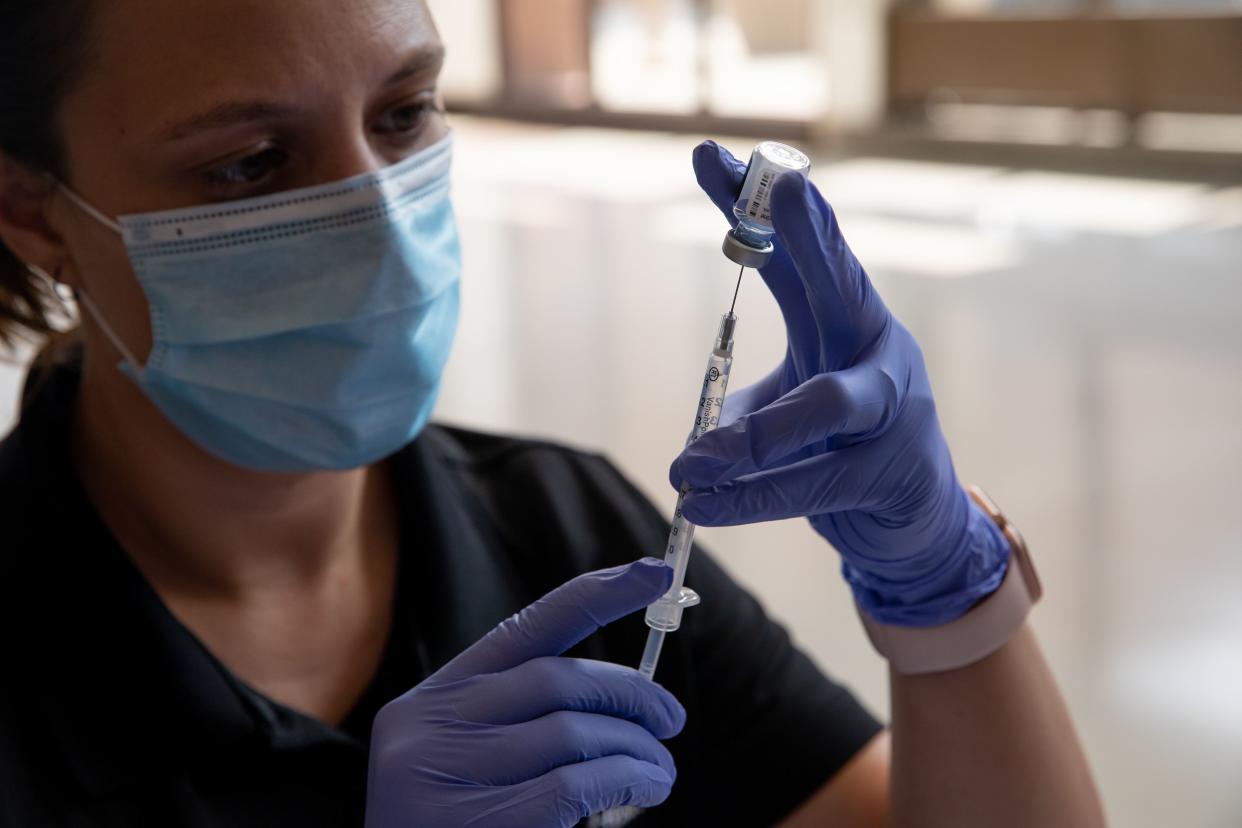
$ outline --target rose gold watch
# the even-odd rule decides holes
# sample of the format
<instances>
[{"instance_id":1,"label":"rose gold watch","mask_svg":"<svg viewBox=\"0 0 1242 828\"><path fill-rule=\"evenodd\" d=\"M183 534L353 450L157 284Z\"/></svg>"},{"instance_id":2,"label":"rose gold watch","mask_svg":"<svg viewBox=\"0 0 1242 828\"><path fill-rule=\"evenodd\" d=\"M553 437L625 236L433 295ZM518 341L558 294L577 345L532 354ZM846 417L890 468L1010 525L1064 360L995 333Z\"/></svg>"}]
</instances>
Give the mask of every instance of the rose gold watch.
<instances>
[{"instance_id":1,"label":"rose gold watch","mask_svg":"<svg viewBox=\"0 0 1242 828\"><path fill-rule=\"evenodd\" d=\"M964 667L983 659L1003 646L1023 624L1031 608L1042 595L1042 587L1023 538L990 498L978 486L966 486L969 496L999 528L1010 544L1011 554L1008 569L1000 587L973 607L964 615L946 624L927 628L903 627L878 623L859 607L859 613L868 636L876 650L886 657L897 672L904 674L918 674L945 671Z\"/></svg>"}]
</instances>

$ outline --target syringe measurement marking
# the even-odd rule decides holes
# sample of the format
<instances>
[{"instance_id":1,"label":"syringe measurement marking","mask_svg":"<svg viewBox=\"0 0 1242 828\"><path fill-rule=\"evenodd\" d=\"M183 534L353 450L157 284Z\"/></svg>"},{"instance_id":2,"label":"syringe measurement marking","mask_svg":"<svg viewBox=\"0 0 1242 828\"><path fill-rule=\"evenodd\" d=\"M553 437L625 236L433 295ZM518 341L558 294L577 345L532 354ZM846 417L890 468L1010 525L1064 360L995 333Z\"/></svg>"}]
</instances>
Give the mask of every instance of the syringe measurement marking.
<instances>
[{"instance_id":1,"label":"syringe measurement marking","mask_svg":"<svg viewBox=\"0 0 1242 828\"><path fill-rule=\"evenodd\" d=\"M728 376L713 365L708 370L705 376L702 393L694 427L686 445L690 445L700 437L718 425L728 380ZM695 527L684 517L683 510L684 499L689 489L683 485L676 502L668 546L666 548L666 563L676 570L679 557L688 551ZM680 591L680 587L674 587L665 596L672 601ZM719 387L719 396L708 392L715 390L715 386Z\"/></svg>"},{"instance_id":2,"label":"syringe measurement marking","mask_svg":"<svg viewBox=\"0 0 1242 828\"><path fill-rule=\"evenodd\" d=\"M652 656L652 664L643 666L644 676L652 677L663 634L678 629L683 609L697 604L699 599L693 590L683 586L696 527L684 516L684 500L692 488L684 483L679 492L666 546L665 563L675 572L669 590L648 608L645 619L651 630L644 658ZM689 446L709 431L719 426L732 362L732 332L736 319L731 312L722 319L720 333L705 370L694 422L685 444Z\"/></svg>"}]
</instances>

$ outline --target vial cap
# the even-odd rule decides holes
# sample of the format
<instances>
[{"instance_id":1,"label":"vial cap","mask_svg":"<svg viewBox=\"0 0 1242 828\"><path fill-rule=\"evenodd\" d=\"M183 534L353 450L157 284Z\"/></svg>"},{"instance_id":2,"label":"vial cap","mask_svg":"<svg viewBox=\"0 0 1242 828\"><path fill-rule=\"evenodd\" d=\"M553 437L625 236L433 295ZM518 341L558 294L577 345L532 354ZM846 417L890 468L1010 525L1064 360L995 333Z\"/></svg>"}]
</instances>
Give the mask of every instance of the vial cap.
<instances>
[{"instance_id":1,"label":"vial cap","mask_svg":"<svg viewBox=\"0 0 1242 828\"><path fill-rule=\"evenodd\" d=\"M734 230L725 234L722 250L726 257L740 266L758 269L767 265L774 252L774 246L770 241L765 243L762 247L756 247L743 241L736 236Z\"/></svg>"}]
</instances>

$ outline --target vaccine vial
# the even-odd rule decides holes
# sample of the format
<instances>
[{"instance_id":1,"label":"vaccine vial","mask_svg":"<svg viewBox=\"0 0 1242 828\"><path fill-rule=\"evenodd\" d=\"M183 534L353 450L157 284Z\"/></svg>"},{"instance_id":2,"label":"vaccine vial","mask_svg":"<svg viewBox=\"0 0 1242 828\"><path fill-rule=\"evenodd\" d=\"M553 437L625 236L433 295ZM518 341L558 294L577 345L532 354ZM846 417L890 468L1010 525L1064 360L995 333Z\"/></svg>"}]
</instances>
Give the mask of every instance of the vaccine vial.
<instances>
[{"instance_id":1,"label":"vaccine vial","mask_svg":"<svg viewBox=\"0 0 1242 828\"><path fill-rule=\"evenodd\" d=\"M776 181L784 173L793 172L807 178L810 170L810 159L799 150L776 141L766 141L757 145L752 153L742 188L732 210L739 224L726 235L723 248L725 255L737 264L749 267L763 267L770 258L774 248L771 240L774 233L771 214L771 194Z\"/></svg>"}]
</instances>

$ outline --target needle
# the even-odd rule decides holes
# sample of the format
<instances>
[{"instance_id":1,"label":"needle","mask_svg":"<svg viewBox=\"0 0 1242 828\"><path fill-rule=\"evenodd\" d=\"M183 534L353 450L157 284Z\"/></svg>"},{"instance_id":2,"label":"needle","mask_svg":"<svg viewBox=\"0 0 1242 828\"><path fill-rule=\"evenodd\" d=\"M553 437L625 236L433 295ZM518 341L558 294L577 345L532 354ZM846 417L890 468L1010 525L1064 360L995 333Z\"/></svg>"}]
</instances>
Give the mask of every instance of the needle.
<instances>
[{"instance_id":1,"label":"needle","mask_svg":"<svg viewBox=\"0 0 1242 828\"><path fill-rule=\"evenodd\" d=\"M732 316L736 306L736 302L740 291L740 287L745 269L744 264L739 271L737 285L735 289L735 294L733 298L733 302L730 309L729 315Z\"/></svg>"}]
</instances>

